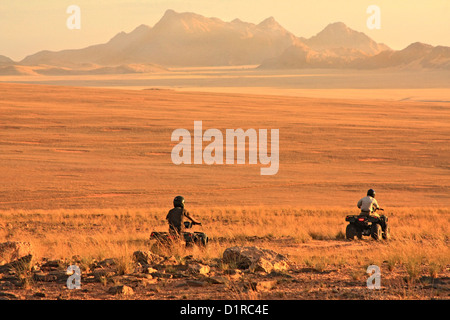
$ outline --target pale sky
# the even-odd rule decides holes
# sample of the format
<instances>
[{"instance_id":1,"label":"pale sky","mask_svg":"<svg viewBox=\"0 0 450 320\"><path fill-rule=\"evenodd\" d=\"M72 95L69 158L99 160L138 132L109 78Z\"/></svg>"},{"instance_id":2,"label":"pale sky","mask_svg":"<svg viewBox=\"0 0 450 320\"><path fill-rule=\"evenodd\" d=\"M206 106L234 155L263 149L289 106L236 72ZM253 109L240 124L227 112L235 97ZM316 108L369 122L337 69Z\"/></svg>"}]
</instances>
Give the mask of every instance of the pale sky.
<instances>
[{"instance_id":1,"label":"pale sky","mask_svg":"<svg viewBox=\"0 0 450 320\"><path fill-rule=\"evenodd\" d=\"M351 28L365 33L376 41L384 43L394 49L402 49L411 43L418 41L434 45L443 45L450 46L450 0L291 0L68 0L0 0L0 55L5 55L17 61L41 50L57 50L82 48L93 44L104 43L121 31L129 32L141 24L152 26L157 23L167 9L172 9L178 12L193 12L209 17L215 17L225 21L232 21L235 17L247 22L258 23L271 15L284 27L297 36L310 37L321 31L329 23L341 21ZM65 24L69 16L66 12L68 5L78 5L81 10L81 30L69 30ZM369 30L365 23L370 15L365 12L369 5L378 5L381 10L381 29Z\"/></svg>"}]
</instances>

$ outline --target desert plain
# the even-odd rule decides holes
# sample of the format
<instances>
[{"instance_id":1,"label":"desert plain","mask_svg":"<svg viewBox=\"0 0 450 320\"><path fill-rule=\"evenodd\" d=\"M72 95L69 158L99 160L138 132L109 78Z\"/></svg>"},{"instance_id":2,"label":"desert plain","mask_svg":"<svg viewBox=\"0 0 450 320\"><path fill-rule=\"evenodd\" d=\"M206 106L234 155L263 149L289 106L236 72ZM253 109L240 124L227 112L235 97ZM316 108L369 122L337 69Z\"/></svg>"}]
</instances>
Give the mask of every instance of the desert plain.
<instances>
[{"instance_id":1,"label":"desert plain","mask_svg":"<svg viewBox=\"0 0 450 320\"><path fill-rule=\"evenodd\" d=\"M370 78L381 84L381 74L347 74L279 74L245 69L239 70L201 70L158 75L138 76L123 82L111 76L79 77L35 76L30 78L2 76L0 86L0 241L24 241L33 244L33 264L0 275L0 290L6 298L25 299L448 299L450 283L449 222L450 182L449 170L450 150L450 90L443 80L449 73L430 73L423 77L441 84L418 89L407 82L413 81L407 72L385 77L385 86L370 86ZM279 129L279 171L274 175L260 175L261 164L173 164L170 153L177 142L170 141L172 132L180 127L193 132L194 121L201 121L205 129ZM203 223L198 229L208 234L210 241L206 248L176 246L159 254L172 263L154 266L151 273L132 259L136 250L151 250L150 232L167 230L165 217L176 194L186 197L186 208ZM351 241L345 239L345 215L359 213L355 203L372 187L391 224L391 240L375 241L369 237ZM232 246L254 246L270 249L288 257L292 264L287 271L270 273L242 271L222 261L223 250ZM64 278L47 279L34 273L64 272L69 264L78 264L82 270L82 290L68 290ZM381 289L369 290L366 285L368 265L378 265L381 270ZM207 272L192 274L186 271L192 262L209 267ZM134 292L111 293L110 288L119 284L128 285ZM306 86L290 85L305 78ZM386 85L390 80L398 86ZM321 78L319 86L314 78Z\"/></svg>"}]
</instances>

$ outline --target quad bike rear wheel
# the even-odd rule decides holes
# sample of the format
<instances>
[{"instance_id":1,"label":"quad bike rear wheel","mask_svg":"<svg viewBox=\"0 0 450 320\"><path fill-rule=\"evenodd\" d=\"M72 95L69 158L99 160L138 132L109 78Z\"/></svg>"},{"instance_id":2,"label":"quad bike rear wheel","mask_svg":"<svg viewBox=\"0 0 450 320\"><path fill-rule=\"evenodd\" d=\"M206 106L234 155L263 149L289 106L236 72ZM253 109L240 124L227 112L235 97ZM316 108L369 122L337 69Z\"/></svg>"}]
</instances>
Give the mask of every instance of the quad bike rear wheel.
<instances>
[{"instance_id":1,"label":"quad bike rear wheel","mask_svg":"<svg viewBox=\"0 0 450 320\"><path fill-rule=\"evenodd\" d=\"M356 227L352 224L348 224L346 228L346 238L352 241L357 234L357 232Z\"/></svg>"}]
</instances>

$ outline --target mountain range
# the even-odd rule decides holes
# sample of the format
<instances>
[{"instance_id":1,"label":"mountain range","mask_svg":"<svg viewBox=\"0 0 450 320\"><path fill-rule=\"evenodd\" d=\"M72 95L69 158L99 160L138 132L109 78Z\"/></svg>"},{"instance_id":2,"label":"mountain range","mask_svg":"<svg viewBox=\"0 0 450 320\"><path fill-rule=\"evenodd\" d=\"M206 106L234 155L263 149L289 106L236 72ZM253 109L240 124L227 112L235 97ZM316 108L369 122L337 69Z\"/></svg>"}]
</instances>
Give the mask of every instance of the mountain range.
<instances>
[{"instance_id":1,"label":"mountain range","mask_svg":"<svg viewBox=\"0 0 450 320\"><path fill-rule=\"evenodd\" d=\"M225 22L217 18L209 18L190 12L178 13L172 10L167 10L164 15L153 27L141 25L129 33L121 32L105 43L90 46L85 48L57 51L41 51L28 56L21 61L15 62L4 56L0 56L0 74L67 74L130 73L159 72L174 67L256 65L262 68L344 68L370 69L398 67L442 68L450 70L450 47L437 46L415 43L402 50L396 51L381 43L376 42L363 33L351 29L341 22L329 24L325 29L310 38L298 37L285 29L272 16L257 24L249 23L236 19L230 22Z\"/></svg>"}]
</instances>

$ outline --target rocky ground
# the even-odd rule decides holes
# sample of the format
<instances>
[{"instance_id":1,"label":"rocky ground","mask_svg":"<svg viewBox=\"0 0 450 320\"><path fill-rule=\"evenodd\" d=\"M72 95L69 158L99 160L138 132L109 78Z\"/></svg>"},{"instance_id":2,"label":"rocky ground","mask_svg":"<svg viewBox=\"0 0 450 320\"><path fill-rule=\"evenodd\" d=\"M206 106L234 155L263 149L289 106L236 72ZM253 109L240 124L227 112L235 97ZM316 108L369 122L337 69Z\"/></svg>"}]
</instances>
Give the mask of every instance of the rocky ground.
<instances>
[{"instance_id":1,"label":"rocky ground","mask_svg":"<svg viewBox=\"0 0 450 320\"><path fill-rule=\"evenodd\" d=\"M127 264L117 259L92 260L88 263L79 257L63 260L46 260L34 261L31 248L27 243L8 242L0 245L0 251L9 251L10 262L0 265L0 299L7 300L70 299L87 300L134 299L145 300L150 299L203 300L208 299L221 300L269 299L273 300L288 299L450 299L450 278L446 276L433 278L423 277L414 280L410 279L400 272L393 272L383 276L380 290L371 290L367 288L367 275L352 273L350 267L320 269L296 265L283 256L271 250L255 247L230 247L224 251L223 258L210 261L195 260L191 255L180 257L155 254L150 251L135 251ZM69 289L67 284L75 286L76 282L68 268L71 264L78 266L81 272L79 288Z\"/></svg>"}]
</instances>

